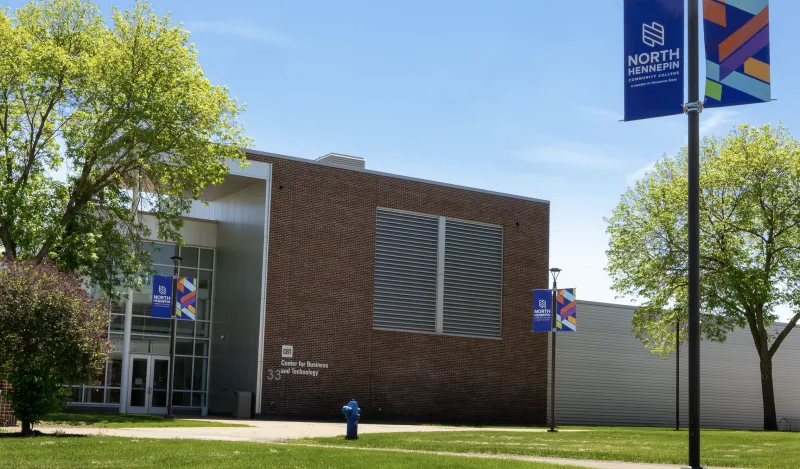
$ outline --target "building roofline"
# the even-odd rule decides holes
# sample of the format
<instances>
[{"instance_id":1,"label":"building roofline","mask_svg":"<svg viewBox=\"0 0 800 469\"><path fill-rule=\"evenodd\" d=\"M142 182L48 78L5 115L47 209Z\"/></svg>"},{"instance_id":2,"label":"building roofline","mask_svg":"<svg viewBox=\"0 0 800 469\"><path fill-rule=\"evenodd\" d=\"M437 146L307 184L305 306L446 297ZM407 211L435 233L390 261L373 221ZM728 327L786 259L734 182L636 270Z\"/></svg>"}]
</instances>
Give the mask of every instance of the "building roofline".
<instances>
[{"instance_id":1,"label":"building roofline","mask_svg":"<svg viewBox=\"0 0 800 469\"><path fill-rule=\"evenodd\" d=\"M625 304L615 303L601 302L585 300L578 299L577 301L579 305L580 304L598 306L615 308L620 309L625 309L634 311L640 308L640 306Z\"/></svg>"},{"instance_id":2,"label":"building roofline","mask_svg":"<svg viewBox=\"0 0 800 469\"><path fill-rule=\"evenodd\" d=\"M577 300L578 304L606 307L618 309L624 309L634 311L640 308L640 306L631 305L625 304L612 303L591 301L583 300ZM772 324L774 326L785 326L788 324L785 322L777 321Z\"/></svg>"},{"instance_id":3,"label":"building roofline","mask_svg":"<svg viewBox=\"0 0 800 469\"><path fill-rule=\"evenodd\" d=\"M324 162L274 153L250 149L244 149L245 152L255 155L277 158L334 168L365 173L375 175L388 177L410 181L429 184L481 193L498 196L540 203L550 205L550 201L542 199L535 198L487 190L471 187L429 180L365 169L328 164Z\"/></svg>"}]
</instances>

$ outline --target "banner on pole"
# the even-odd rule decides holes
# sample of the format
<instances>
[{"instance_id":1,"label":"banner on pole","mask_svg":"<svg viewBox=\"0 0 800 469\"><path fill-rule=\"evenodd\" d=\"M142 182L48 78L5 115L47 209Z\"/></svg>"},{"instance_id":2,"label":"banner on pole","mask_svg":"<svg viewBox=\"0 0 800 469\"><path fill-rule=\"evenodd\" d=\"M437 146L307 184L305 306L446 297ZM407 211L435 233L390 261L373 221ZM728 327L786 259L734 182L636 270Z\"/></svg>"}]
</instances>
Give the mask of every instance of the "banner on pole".
<instances>
[{"instance_id":1,"label":"banner on pole","mask_svg":"<svg viewBox=\"0 0 800 469\"><path fill-rule=\"evenodd\" d=\"M538 289L533 291L533 332L550 332L552 329L552 310L553 294L552 290L546 289Z\"/></svg>"},{"instance_id":2,"label":"banner on pole","mask_svg":"<svg viewBox=\"0 0 800 469\"><path fill-rule=\"evenodd\" d=\"M768 0L703 0L703 20L706 56L706 74L705 107L721 107L766 102L771 101L769 27L769 15Z\"/></svg>"},{"instance_id":3,"label":"banner on pole","mask_svg":"<svg viewBox=\"0 0 800 469\"><path fill-rule=\"evenodd\" d=\"M154 275L152 283L152 311L151 316L154 318L171 318L172 281L174 279L170 276Z\"/></svg>"},{"instance_id":4,"label":"banner on pole","mask_svg":"<svg viewBox=\"0 0 800 469\"><path fill-rule=\"evenodd\" d=\"M177 285L177 290L176 317L179 319L194 320L196 315L196 304L197 300L196 279L187 277L179 277Z\"/></svg>"},{"instance_id":5,"label":"banner on pole","mask_svg":"<svg viewBox=\"0 0 800 469\"><path fill-rule=\"evenodd\" d=\"M573 332L577 330L577 303L575 294L576 288L570 288L566 289L559 289L556 298L556 328L558 332Z\"/></svg>"},{"instance_id":6,"label":"banner on pole","mask_svg":"<svg viewBox=\"0 0 800 469\"><path fill-rule=\"evenodd\" d=\"M685 10L683 0L624 0L625 104L624 120L629 121L683 113L684 95L684 59L683 55Z\"/></svg>"}]
</instances>

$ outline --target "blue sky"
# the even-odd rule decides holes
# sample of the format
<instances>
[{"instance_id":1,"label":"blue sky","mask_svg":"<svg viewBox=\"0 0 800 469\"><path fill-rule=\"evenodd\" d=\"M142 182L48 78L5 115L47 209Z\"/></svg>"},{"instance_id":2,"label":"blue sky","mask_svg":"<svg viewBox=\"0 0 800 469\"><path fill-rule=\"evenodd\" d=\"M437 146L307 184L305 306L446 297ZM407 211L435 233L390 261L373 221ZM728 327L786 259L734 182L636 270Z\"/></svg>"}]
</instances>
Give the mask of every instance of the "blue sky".
<instances>
[{"instance_id":1,"label":"blue sky","mask_svg":"<svg viewBox=\"0 0 800 469\"><path fill-rule=\"evenodd\" d=\"M673 154L686 142L686 117L680 116L620 124L623 103L622 1L563 0L551 2L523 0L282 1L260 0L194 1L158 0L153 3L160 14L169 11L191 31L205 72L212 82L229 85L232 94L249 106L243 120L256 148L310 159L332 151L364 157L369 169L551 200L551 264L564 269L559 285L577 287L580 299L615 301L604 270L607 239L603 220L635 177L665 153ZM800 93L792 85L800 74L795 48L800 42L800 30L792 21L800 16L800 1L772 0L771 9L773 103L706 111L701 116L703 134L725 134L738 122L757 124L782 122L800 138ZM131 3L117 1L112 4L125 8ZM100 1L105 12L112 2Z\"/></svg>"}]
</instances>

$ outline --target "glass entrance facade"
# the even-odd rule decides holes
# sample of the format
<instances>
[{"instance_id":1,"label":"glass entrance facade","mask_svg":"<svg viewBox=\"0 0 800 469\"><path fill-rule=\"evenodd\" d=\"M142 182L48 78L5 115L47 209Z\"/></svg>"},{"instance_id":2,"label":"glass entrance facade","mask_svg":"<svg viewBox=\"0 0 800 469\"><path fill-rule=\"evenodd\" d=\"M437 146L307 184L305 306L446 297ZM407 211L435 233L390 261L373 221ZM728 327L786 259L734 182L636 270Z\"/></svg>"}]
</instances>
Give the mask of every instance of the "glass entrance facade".
<instances>
[{"instance_id":1,"label":"glass entrance facade","mask_svg":"<svg viewBox=\"0 0 800 469\"><path fill-rule=\"evenodd\" d=\"M179 276L197 278L198 291L196 321L178 320L176 336L173 407L200 409L208 406L208 379L215 253L213 249L189 246L178 247L170 244L154 243L150 245L154 274L172 276L173 266L170 257L178 253L182 258ZM109 338L115 350L103 370L90 385L72 386L72 402L81 405L100 405L111 406L120 404L124 318L127 299L123 298L120 302L112 307L109 320ZM151 318L152 277L143 279L144 284L132 297L131 355L169 355L170 319Z\"/></svg>"}]
</instances>

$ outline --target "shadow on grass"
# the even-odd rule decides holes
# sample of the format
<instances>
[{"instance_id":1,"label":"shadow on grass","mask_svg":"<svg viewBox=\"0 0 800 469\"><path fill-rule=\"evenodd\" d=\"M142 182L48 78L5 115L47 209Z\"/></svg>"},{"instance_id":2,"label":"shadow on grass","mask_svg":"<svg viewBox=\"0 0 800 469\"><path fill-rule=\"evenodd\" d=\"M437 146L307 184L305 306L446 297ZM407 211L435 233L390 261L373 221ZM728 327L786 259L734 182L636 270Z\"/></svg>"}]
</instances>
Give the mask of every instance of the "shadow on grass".
<instances>
[{"instance_id":1,"label":"shadow on grass","mask_svg":"<svg viewBox=\"0 0 800 469\"><path fill-rule=\"evenodd\" d=\"M47 433L43 433L39 431L35 430L29 435L23 435L21 431L15 432L0 432L0 439L15 438L35 438L39 437L60 438L85 438L90 436L88 435L71 434L62 432Z\"/></svg>"},{"instance_id":2,"label":"shadow on grass","mask_svg":"<svg viewBox=\"0 0 800 469\"><path fill-rule=\"evenodd\" d=\"M162 416L130 414L106 413L78 413L64 412L50 414L42 419L42 424L53 424L74 425L78 426L83 425L112 424L126 424L131 423L135 424L152 423L157 424L164 423L166 419Z\"/></svg>"}]
</instances>

